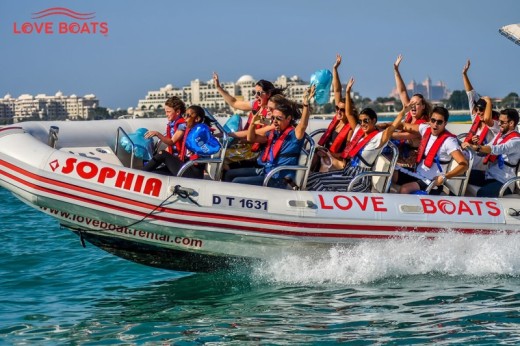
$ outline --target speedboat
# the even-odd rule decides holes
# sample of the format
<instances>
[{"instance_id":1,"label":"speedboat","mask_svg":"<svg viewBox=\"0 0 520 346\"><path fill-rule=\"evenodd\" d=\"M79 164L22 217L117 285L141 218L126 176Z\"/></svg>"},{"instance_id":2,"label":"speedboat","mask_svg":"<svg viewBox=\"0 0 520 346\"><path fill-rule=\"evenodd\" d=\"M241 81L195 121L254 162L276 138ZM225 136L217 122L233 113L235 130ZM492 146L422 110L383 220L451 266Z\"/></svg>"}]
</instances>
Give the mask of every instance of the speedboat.
<instances>
[{"instance_id":1,"label":"speedboat","mask_svg":"<svg viewBox=\"0 0 520 346\"><path fill-rule=\"evenodd\" d=\"M445 232L486 235L500 233L516 233L520 231L519 197L481 198L462 194L458 196L402 195L390 193L390 178L395 162L382 160L383 167L373 176L374 191L370 193L307 191L303 189L283 189L227 183L219 180L225 145L219 154L201 163L210 165L206 179L193 179L141 171L144 160L137 158L132 148L129 153L121 148L121 139L141 128L164 129L165 119L120 119L82 122L25 122L0 128L0 185L25 203L58 220L60 225L76 233L83 245L87 242L123 258L151 266L183 271L210 271L239 263L264 260L287 254L306 254L363 241L383 241L398 237L424 237L433 239ZM307 163L298 170L305 180Z\"/></svg>"}]
</instances>

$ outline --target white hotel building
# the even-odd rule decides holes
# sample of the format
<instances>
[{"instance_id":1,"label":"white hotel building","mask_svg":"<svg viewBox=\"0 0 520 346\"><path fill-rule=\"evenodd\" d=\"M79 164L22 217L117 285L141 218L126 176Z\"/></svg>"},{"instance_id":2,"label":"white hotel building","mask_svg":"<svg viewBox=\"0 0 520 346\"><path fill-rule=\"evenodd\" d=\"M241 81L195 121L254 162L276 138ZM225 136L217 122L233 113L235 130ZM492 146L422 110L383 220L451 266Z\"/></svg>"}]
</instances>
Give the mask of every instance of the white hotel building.
<instances>
[{"instance_id":1,"label":"white hotel building","mask_svg":"<svg viewBox=\"0 0 520 346\"><path fill-rule=\"evenodd\" d=\"M134 112L136 116L145 116L147 113L152 114L164 108L165 101L170 97L176 96L182 99L188 106L192 105L197 105L207 108L211 111L217 113L241 113L237 110L231 109L226 103L215 87L213 80L206 82L202 82L198 79L191 81L190 86L185 86L181 88L175 88L173 85L169 84L157 91L149 91L144 99L139 100L136 108ZM244 75L235 82L221 83L221 86L231 95L240 100L254 100L253 92L256 81L251 75ZM297 75L290 78L282 75L274 83L275 87L286 88L285 95L289 98L295 100L301 100L303 94L308 86L308 83L301 80Z\"/></svg>"},{"instance_id":2,"label":"white hotel building","mask_svg":"<svg viewBox=\"0 0 520 346\"><path fill-rule=\"evenodd\" d=\"M53 96L48 96L44 94L39 94L35 96L27 94L23 94L16 99L7 94L0 101L0 124L15 123L26 120L54 120L58 119L62 120L66 119L73 120L86 120L92 118L95 109L99 106L99 102L94 94L89 94L79 98L75 95L65 96L62 92L58 92Z\"/></svg>"}]
</instances>

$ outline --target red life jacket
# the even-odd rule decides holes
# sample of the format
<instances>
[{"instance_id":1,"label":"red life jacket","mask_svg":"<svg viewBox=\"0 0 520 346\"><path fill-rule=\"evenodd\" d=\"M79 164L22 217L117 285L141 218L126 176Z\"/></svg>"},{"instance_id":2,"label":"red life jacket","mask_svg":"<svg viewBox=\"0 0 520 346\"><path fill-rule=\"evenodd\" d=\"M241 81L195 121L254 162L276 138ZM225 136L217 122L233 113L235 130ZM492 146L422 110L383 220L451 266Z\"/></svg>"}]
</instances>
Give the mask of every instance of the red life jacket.
<instances>
[{"instance_id":1,"label":"red life jacket","mask_svg":"<svg viewBox=\"0 0 520 346\"><path fill-rule=\"evenodd\" d=\"M185 161L187 152L186 143L186 141L189 131L192 129L187 127L184 134L181 145L181 149L179 152L179 158L181 161ZM193 154L189 156L189 160L194 160L198 158L198 155L194 153Z\"/></svg>"},{"instance_id":2,"label":"red life jacket","mask_svg":"<svg viewBox=\"0 0 520 346\"><path fill-rule=\"evenodd\" d=\"M350 124L345 124L340 131L331 145L329 151L333 153L338 153L342 145L345 141L350 130ZM323 146L326 144L332 135L332 133L336 127L340 120L335 116L333 120L330 123L326 131L322 136L318 142L318 145Z\"/></svg>"},{"instance_id":3,"label":"red life jacket","mask_svg":"<svg viewBox=\"0 0 520 346\"><path fill-rule=\"evenodd\" d=\"M418 151L417 159L416 163L420 163L424 156L424 164L430 169L440 148L446 139L450 137L456 137L452 134L449 131L445 130L439 135L432 146L427 154L425 156L425 151L431 135L431 129L429 126L422 138Z\"/></svg>"},{"instance_id":4,"label":"red life jacket","mask_svg":"<svg viewBox=\"0 0 520 346\"><path fill-rule=\"evenodd\" d=\"M355 157L362 148L364 148L367 143L379 132L377 129L371 132L364 137L365 133L359 128L354 137L350 141L344 150L342 154L342 158L346 159L347 158L351 158Z\"/></svg>"},{"instance_id":5,"label":"red life jacket","mask_svg":"<svg viewBox=\"0 0 520 346\"><path fill-rule=\"evenodd\" d=\"M413 117L411 111L409 111L406 116L404 123L411 124L413 120ZM421 119L417 119L414 124L421 124L426 122L426 119L422 118Z\"/></svg>"},{"instance_id":6,"label":"red life jacket","mask_svg":"<svg viewBox=\"0 0 520 346\"><path fill-rule=\"evenodd\" d=\"M411 112L412 111L409 111L406 116L404 123L409 124L411 124L413 119ZM423 118L419 119L417 119L414 124L417 125L421 124L426 123L426 120ZM403 139L399 141L399 148L401 148L405 145L407 141Z\"/></svg>"},{"instance_id":7,"label":"red life jacket","mask_svg":"<svg viewBox=\"0 0 520 346\"><path fill-rule=\"evenodd\" d=\"M481 121L480 117L475 117L475 118L469 131L467 135L464 140L464 142L469 143L473 142L472 141L473 136L475 136L478 130ZM479 139L478 144L481 145L485 139L488 133L489 129L490 128L486 125L485 124L479 136Z\"/></svg>"},{"instance_id":8,"label":"red life jacket","mask_svg":"<svg viewBox=\"0 0 520 346\"><path fill-rule=\"evenodd\" d=\"M180 124L185 123L185 119L181 116L180 116L175 120L173 122L173 132L174 134L177 130ZM173 137L172 134L172 122L168 122L167 124L166 133L167 137L171 139ZM177 152L180 152L181 150L182 143L178 140L174 145L176 149ZM173 146L168 146L166 150L171 154L173 154L174 153Z\"/></svg>"},{"instance_id":9,"label":"red life jacket","mask_svg":"<svg viewBox=\"0 0 520 346\"><path fill-rule=\"evenodd\" d=\"M277 157L281 149L282 145L284 141L287 136L294 128L293 126L288 126L278 138L274 144L272 152L273 152L273 160ZM268 162L270 149L273 144L274 136L275 132L274 130L269 133L268 141L263 153L262 158L262 162Z\"/></svg>"},{"instance_id":10,"label":"red life jacket","mask_svg":"<svg viewBox=\"0 0 520 346\"><path fill-rule=\"evenodd\" d=\"M252 110L249 114L248 120L243 130L247 130L251 124L253 118L260 108L260 104L256 99L253 104ZM253 143L251 149L251 151L255 152L259 151L261 146L260 143ZM263 118L267 117L268 112L267 108L263 108L261 114ZM264 126L260 124L256 124L258 125L255 125L255 129L259 129L263 127Z\"/></svg>"},{"instance_id":11,"label":"red life jacket","mask_svg":"<svg viewBox=\"0 0 520 346\"><path fill-rule=\"evenodd\" d=\"M493 145L502 144L503 144L509 141L510 139L515 138L520 138L520 134L516 131L512 131L504 137L502 141L498 144L498 140L502 137L500 133L495 137L493 141ZM489 154L483 159L483 164L487 164L490 160L493 164L497 159L499 155L495 155Z\"/></svg>"}]
</instances>

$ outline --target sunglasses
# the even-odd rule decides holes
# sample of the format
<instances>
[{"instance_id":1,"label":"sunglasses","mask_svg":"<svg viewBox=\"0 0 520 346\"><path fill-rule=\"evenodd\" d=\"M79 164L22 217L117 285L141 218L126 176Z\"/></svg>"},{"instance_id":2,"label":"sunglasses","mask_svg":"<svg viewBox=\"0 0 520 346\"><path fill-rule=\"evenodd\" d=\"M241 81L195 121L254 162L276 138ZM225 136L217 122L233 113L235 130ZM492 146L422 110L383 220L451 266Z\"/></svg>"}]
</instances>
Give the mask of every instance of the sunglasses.
<instances>
[{"instance_id":1,"label":"sunglasses","mask_svg":"<svg viewBox=\"0 0 520 346\"><path fill-rule=\"evenodd\" d=\"M340 108L337 106L335 106L336 113L338 111L345 113L343 112L345 112L345 108Z\"/></svg>"},{"instance_id":2,"label":"sunglasses","mask_svg":"<svg viewBox=\"0 0 520 346\"><path fill-rule=\"evenodd\" d=\"M181 116L184 118L189 118L197 116L194 114L191 115L187 113L185 113Z\"/></svg>"},{"instance_id":3,"label":"sunglasses","mask_svg":"<svg viewBox=\"0 0 520 346\"><path fill-rule=\"evenodd\" d=\"M253 91L253 94L251 95L256 96L260 96L266 94L266 92L264 91Z\"/></svg>"},{"instance_id":4,"label":"sunglasses","mask_svg":"<svg viewBox=\"0 0 520 346\"><path fill-rule=\"evenodd\" d=\"M285 120L286 118L279 116L274 116L270 119L276 120L280 122Z\"/></svg>"},{"instance_id":5,"label":"sunglasses","mask_svg":"<svg viewBox=\"0 0 520 346\"><path fill-rule=\"evenodd\" d=\"M365 119L361 119L356 122L359 124L367 124L371 121L370 120L369 118L363 118Z\"/></svg>"},{"instance_id":6,"label":"sunglasses","mask_svg":"<svg viewBox=\"0 0 520 346\"><path fill-rule=\"evenodd\" d=\"M444 123L444 120L437 119L431 118L430 119L430 123L434 124L441 125Z\"/></svg>"},{"instance_id":7,"label":"sunglasses","mask_svg":"<svg viewBox=\"0 0 520 346\"><path fill-rule=\"evenodd\" d=\"M475 110L479 112L484 112L485 110L485 108L480 107L476 106L478 107L475 107Z\"/></svg>"},{"instance_id":8,"label":"sunglasses","mask_svg":"<svg viewBox=\"0 0 520 346\"><path fill-rule=\"evenodd\" d=\"M503 121L499 120L500 125L504 125L509 123L509 120L505 121Z\"/></svg>"}]
</instances>

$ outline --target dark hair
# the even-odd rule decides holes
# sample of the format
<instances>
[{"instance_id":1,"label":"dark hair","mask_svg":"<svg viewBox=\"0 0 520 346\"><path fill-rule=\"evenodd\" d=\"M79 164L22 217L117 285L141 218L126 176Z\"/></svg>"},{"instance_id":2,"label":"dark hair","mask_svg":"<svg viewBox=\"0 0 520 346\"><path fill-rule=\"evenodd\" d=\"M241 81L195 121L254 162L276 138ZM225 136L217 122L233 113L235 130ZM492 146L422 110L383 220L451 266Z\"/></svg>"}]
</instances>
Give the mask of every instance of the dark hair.
<instances>
[{"instance_id":1,"label":"dark hair","mask_svg":"<svg viewBox=\"0 0 520 346\"><path fill-rule=\"evenodd\" d=\"M437 106L433 108L431 114L436 113L442 116L443 116L445 122L447 123L449 119L449 112L446 108L439 106Z\"/></svg>"},{"instance_id":2,"label":"dark hair","mask_svg":"<svg viewBox=\"0 0 520 346\"><path fill-rule=\"evenodd\" d=\"M283 95L285 88L276 88L270 81L264 80L263 79L258 81L255 85L260 86L264 92L268 93L271 96L276 95L278 94Z\"/></svg>"},{"instance_id":3,"label":"dark hair","mask_svg":"<svg viewBox=\"0 0 520 346\"><path fill-rule=\"evenodd\" d=\"M511 121L511 119L514 123L515 128L516 127L519 121L519 114L517 110L512 108L508 108L500 111L501 116L502 115L506 115L509 121Z\"/></svg>"},{"instance_id":4,"label":"dark hair","mask_svg":"<svg viewBox=\"0 0 520 346\"><path fill-rule=\"evenodd\" d=\"M206 121L205 112L203 108L197 105L193 105L187 108L195 112L196 116L200 118L200 123L206 123Z\"/></svg>"},{"instance_id":5,"label":"dark hair","mask_svg":"<svg viewBox=\"0 0 520 346\"><path fill-rule=\"evenodd\" d=\"M300 119L301 115L301 111L300 108L302 107L295 102L290 100L279 94L277 94L270 97L268 101L275 103L275 109L280 111L286 116L292 116L291 122L294 126L296 120Z\"/></svg>"},{"instance_id":6,"label":"dark hair","mask_svg":"<svg viewBox=\"0 0 520 346\"><path fill-rule=\"evenodd\" d=\"M175 110L177 109L181 111L181 114L184 114L186 112L186 108L185 104L180 98L176 96L171 96L173 97L168 98L166 102L165 101L165 106L167 106L172 108Z\"/></svg>"},{"instance_id":7,"label":"dark hair","mask_svg":"<svg viewBox=\"0 0 520 346\"><path fill-rule=\"evenodd\" d=\"M375 120L377 123L378 116L377 118L377 113L371 108L364 108L360 113L359 115L365 114L366 115L372 120L376 119Z\"/></svg>"},{"instance_id":8,"label":"dark hair","mask_svg":"<svg viewBox=\"0 0 520 346\"><path fill-rule=\"evenodd\" d=\"M351 102L351 113L353 113L349 115L351 115L358 119L359 115L358 109L357 108L353 102ZM347 101L345 97L341 97L339 101L345 103L345 107L346 107ZM337 105L334 101L334 105L337 106Z\"/></svg>"},{"instance_id":9,"label":"dark hair","mask_svg":"<svg viewBox=\"0 0 520 346\"><path fill-rule=\"evenodd\" d=\"M432 106L425 98L422 94L418 93L415 94L411 96L413 97L415 96L420 98L425 108L422 114L421 113L421 118L424 118L425 120L429 120L429 117L432 112Z\"/></svg>"}]
</instances>

